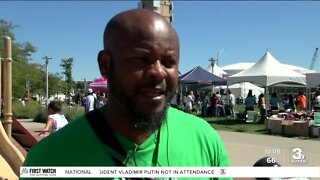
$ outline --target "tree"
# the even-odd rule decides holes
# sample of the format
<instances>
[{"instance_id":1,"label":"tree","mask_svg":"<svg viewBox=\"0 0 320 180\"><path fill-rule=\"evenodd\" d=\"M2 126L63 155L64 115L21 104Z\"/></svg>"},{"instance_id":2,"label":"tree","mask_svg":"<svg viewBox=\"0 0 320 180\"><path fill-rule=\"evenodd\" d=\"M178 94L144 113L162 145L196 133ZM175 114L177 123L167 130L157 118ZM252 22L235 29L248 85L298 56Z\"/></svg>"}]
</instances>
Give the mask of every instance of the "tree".
<instances>
[{"instance_id":1,"label":"tree","mask_svg":"<svg viewBox=\"0 0 320 180\"><path fill-rule=\"evenodd\" d=\"M15 28L19 26L15 25L13 25L13 24L4 20L0 19L0 32L1 36L10 36L12 40L15 40L15 36L14 35L11 31ZM1 47L2 49L2 46Z\"/></svg>"},{"instance_id":2,"label":"tree","mask_svg":"<svg viewBox=\"0 0 320 180\"><path fill-rule=\"evenodd\" d=\"M11 38L12 42L12 59L16 61L28 63L31 59L30 57L32 54L32 53L36 52L36 48L30 43L29 42L19 43L15 42L15 37L12 31L15 28L20 26L18 26L4 20L0 19L0 34L1 38L0 43L0 53L3 54L3 36L8 36Z\"/></svg>"},{"instance_id":3,"label":"tree","mask_svg":"<svg viewBox=\"0 0 320 180\"><path fill-rule=\"evenodd\" d=\"M29 57L33 54L32 53L36 52L36 49L32 44L28 42L25 42L21 44L19 43L13 43L12 50L12 58L15 60L19 62L29 63L32 59Z\"/></svg>"},{"instance_id":4,"label":"tree","mask_svg":"<svg viewBox=\"0 0 320 180\"><path fill-rule=\"evenodd\" d=\"M62 75L58 73L54 74L49 74L49 75L48 79L50 83L48 91L49 91L49 96L54 95L52 96L57 97L58 94L60 94L63 88L62 84L63 84L61 80L62 80Z\"/></svg>"},{"instance_id":5,"label":"tree","mask_svg":"<svg viewBox=\"0 0 320 180\"><path fill-rule=\"evenodd\" d=\"M32 61L31 57L32 53L36 52L36 48L32 44L28 42L20 43L15 42L15 36L12 30L18 26L4 20L0 19L0 58L3 54L3 36L7 36L11 37L12 43L12 57L13 61L12 66L12 93L13 97L17 98L21 98L26 90L30 90L31 94L36 94L40 96L45 93L45 75L44 66L40 64L36 63L29 63ZM49 74L49 80L50 84L49 88L49 94L52 94L57 91L61 83L61 77L57 74Z\"/></svg>"},{"instance_id":6,"label":"tree","mask_svg":"<svg viewBox=\"0 0 320 180\"><path fill-rule=\"evenodd\" d=\"M61 62L60 66L63 67L64 71L61 73L65 75L65 78L64 91L67 98L68 103L69 105L70 101L71 92L74 82L73 84L72 73L73 58L68 58L66 59L62 59Z\"/></svg>"},{"instance_id":7,"label":"tree","mask_svg":"<svg viewBox=\"0 0 320 180\"><path fill-rule=\"evenodd\" d=\"M75 89L80 91L82 93L86 92L85 91L85 83L87 82L83 81L79 81L75 82Z\"/></svg>"},{"instance_id":8,"label":"tree","mask_svg":"<svg viewBox=\"0 0 320 180\"><path fill-rule=\"evenodd\" d=\"M12 73L12 93L13 97L21 98L21 97L24 93L24 91L29 90L33 94L44 94L44 87L45 83L44 78L44 73L41 69L41 65L37 64L29 64L22 62L15 62L14 60L13 64ZM27 87L26 86L28 86L28 90Z\"/></svg>"},{"instance_id":9,"label":"tree","mask_svg":"<svg viewBox=\"0 0 320 180\"><path fill-rule=\"evenodd\" d=\"M39 74L39 69L33 69L36 67L28 64L28 62L32 59L30 58L32 54L32 53L36 52L36 48L30 43L29 42L19 43L15 42L15 38L14 33L11 31L18 26L4 20L0 19L0 56L2 56L4 51L3 46L3 38L4 36L8 36L11 38L12 42L12 57L13 61L12 66L12 87L13 91L12 93L13 97L21 97L23 94L25 90L25 86L27 81L31 84L36 84L36 82L39 78L40 77L31 78L27 78L27 74L34 75Z\"/></svg>"}]
</instances>

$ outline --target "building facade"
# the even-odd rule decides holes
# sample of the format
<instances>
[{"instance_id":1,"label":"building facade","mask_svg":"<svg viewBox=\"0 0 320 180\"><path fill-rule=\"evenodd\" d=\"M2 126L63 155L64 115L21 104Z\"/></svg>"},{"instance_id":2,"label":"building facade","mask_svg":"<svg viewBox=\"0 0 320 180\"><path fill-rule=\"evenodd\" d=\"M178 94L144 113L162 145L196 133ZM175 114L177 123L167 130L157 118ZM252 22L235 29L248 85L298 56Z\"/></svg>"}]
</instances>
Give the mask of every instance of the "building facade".
<instances>
[{"instance_id":1,"label":"building facade","mask_svg":"<svg viewBox=\"0 0 320 180\"><path fill-rule=\"evenodd\" d=\"M138 4L138 8L143 8L147 9L152 10L160 14L166 18L169 22L172 22L173 20L173 16L172 12L173 6L173 2L172 2L169 0L158 0L160 1L152 0L141 0Z\"/></svg>"}]
</instances>

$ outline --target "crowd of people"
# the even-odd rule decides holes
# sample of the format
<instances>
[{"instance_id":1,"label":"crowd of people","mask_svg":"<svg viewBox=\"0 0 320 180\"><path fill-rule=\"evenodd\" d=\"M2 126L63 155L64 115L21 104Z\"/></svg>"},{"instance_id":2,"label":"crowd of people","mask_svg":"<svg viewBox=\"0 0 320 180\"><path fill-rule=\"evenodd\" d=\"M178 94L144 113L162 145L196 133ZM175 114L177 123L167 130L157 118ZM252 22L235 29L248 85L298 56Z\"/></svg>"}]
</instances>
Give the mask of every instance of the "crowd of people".
<instances>
[{"instance_id":1,"label":"crowd of people","mask_svg":"<svg viewBox=\"0 0 320 180\"><path fill-rule=\"evenodd\" d=\"M215 93L212 93L207 91L203 91L199 93L198 91L192 91L186 92L184 96L181 98L181 102L182 108L180 105L180 109L188 113L192 113L201 114L202 117L213 117L220 116L220 117L232 115L234 118L235 116L234 107L236 104L236 99L234 94L232 94L230 90L226 90L226 94L217 90ZM174 107L179 107L180 103L180 97L178 93L177 93L175 97L175 99L179 99L174 101L175 103L174 105L171 101L171 104Z\"/></svg>"},{"instance_id":2,"label":"crowd of people","mask_svg":"<svg viewBox=\"0 0 320 180\"><path fill-rule=\"evenodd\" d=\"M232 115L232 117L236 117L234 110L234 106L237 104L244 104L244 110L243 112L245 116L248 111L253 111L257 110L260 114L263 121L273 110L280 111L287 111L292 112L299 111L306 112L307 100L305 94L301 91L297 94L289 93L285 93L280 96L275 92L271 93L267 103L264 93L262 93L257 97L253 94L252 90L249 90L247 96L242 100L241 96L237 97L231 93L231 90L227 89L225 94L223 90L212 93L207 91L203 91L199 93L198 91L192 91L186 92L184 96L181 99L181 107L179 102L180 98L180 94L176 93L174 106L172 102L171 105L174 107L178 107L188 113L201 114L202 117L206 117L225 116ZM318 91L312 96L311 101L312 107L314 111L320 111L320 92ZM257 107L259 109L254 109Z\"/></svg>"},{"instance_id":3,"label":"crowd of people","mask_svg":"<svg viewBox=\"0 0 320 180\"><path fill-rule=\"evenodd\" d=\"M281 97L278 96L276 92L273 92L270 97L268 102L266 102L264 94L262 92L258 97L258 108L263 109L267 109L268 106L270 111L275 110L280 110L293 112L296 111L306 111L307 100L306 97L302 91L300 92L299 92L297 96L295 96L291 93L289 94L285 94ZM252 92L249 92L246 99L245 103L246 107L246 110L254 110L255 98L252 98ZM315 106L313 107L316 107L317 103L315 101ZM319 99L320 101L320 97L319 95Z\"/></svg>"},{"instance_id":4,"label":"crowd of people","mask_svg":"<svg viewBox=\"0 0 320 180\"><path fill-rule=\"evenodd\" d=\"M78 105L82 105L84 108L85 112L88 112L101 107L105 105L107 101L107 94L103 92L97 92L90 88L88 88L85 95L83 96L79 90L75 96L75 103Z\"/></svg>"},{"instance_id":5,"label":"crowd of people","mask_svg":"<svg viewBox=\"0 0 320 180\"><path fill-rule=\"evenodd\" d=\"M272 93L270 97L268 102L266 101L265 96L262 92L258 97L258 104L257 104L259 109L262 121L262 122L265 120L267 115L273 115L272 111L283 112L287 112L291 113L295 112L306 113L307 109L307 99L304 93L305 92L300 91L299 93L295 95L292 93L285 93L280 96L275 92ZM311 112L319 112L320 110L320 93L318 90L311 98L311 103L310 101L311 106L309 110ZM254 105L252 104L255 104L254 99L252 95L252 92L249 92L246 98L245 103L246 111L250 110L254 111Z\"/></svg>"}]
</instances>

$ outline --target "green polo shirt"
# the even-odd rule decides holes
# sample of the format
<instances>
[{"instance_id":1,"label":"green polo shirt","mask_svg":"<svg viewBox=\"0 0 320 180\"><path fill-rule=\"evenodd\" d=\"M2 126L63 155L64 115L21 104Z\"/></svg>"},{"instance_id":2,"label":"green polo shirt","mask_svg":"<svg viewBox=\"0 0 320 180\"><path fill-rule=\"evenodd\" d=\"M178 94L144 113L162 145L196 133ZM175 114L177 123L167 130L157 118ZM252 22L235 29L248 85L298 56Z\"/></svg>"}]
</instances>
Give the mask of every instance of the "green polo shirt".
<instances>
[{"instance_id":1,"label":"green polo shirt","mask_svg":"<svg viewBox=\"0 0 320 180\"><path fill-rule=\"evenodd\" d=\"M84 115L71 122L62 129L43 139L28 152L24 166L118 166L117 162L121 162L124 166L158 166L162 167L167 166L228 166L228 160L225 149L217 132L204 120L195 116L185 113L174 108L168 108L167 117L159 130L157 130L147 138L145 142L139 146L120 134L114 133L117 140L125 152L120 153L112 147L103 142L103 137L95 132L93 123L105 121L101 117L90 122ZM102 133L108 130L100 126L100 130Z\"/></svg>"}]
</instances>

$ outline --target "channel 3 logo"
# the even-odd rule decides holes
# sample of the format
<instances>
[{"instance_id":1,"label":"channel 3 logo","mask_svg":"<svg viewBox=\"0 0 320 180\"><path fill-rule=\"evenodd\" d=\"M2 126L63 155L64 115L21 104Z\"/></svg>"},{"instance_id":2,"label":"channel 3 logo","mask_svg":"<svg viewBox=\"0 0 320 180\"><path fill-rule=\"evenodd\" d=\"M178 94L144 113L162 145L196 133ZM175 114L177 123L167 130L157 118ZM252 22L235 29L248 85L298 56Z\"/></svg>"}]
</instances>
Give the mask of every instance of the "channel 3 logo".
<instances>
[{"instance_id":1,"label":"channel 3 logo","mask_svg":"<svg viewBox=\"0 0 320 180\"><path fill-rule=\"evenodd\" d=\"M291 162L297 164L295 163L299 164L303 164L307 163L307 158L305 154L304 153L303 148L299 147L293 147L295 148L291 148L290 152Z\"/></svg>"},{"instance_id":2,"label":"channel 3 logo","mask_svg":"<svg viewBox=\"0 0 320 180\"><path fill-rule=\"evenodd\" d=\"M220 175L226 175L226 169L220 169Z\"/></svg>"}]
</instances>

